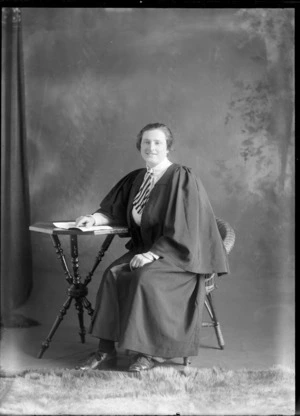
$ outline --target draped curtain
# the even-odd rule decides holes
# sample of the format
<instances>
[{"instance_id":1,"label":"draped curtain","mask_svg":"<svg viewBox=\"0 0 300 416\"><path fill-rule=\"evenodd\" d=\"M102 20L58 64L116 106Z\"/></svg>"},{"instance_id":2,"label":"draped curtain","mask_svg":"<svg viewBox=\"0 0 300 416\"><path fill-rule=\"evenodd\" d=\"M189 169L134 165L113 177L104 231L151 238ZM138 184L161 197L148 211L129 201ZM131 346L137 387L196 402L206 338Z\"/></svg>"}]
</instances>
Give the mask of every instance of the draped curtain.
<instances>
[{"instance_id":1,"label":"draped curtain","mask_svg":"<svg viewBox=\"0 0 300 416\"><path fill-rule=\"evenodd\" d=\"M17 8L2 8L2 66L1 125L1 311L2 325L9 326L16 308L23 304L28 298L32 285L32 272L30 235L28 230L30 218L28 179L26 149L26 133L24 75L22 41L21 10Z\"/></svg>"}]
</instances>

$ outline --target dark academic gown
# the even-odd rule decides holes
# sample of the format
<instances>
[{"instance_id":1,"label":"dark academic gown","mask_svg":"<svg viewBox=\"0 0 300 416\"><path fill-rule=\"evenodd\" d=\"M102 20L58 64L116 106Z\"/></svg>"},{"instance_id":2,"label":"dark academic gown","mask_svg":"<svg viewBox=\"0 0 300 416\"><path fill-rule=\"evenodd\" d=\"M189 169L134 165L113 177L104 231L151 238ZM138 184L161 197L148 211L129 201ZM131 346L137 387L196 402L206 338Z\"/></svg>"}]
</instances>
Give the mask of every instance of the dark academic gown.
<instances>
[{"instance_id":1,"label":"dark academic gown","mask_svg":"<svg viewBox=\"0 0 300 416\"><path fill-rule=\"evenodd\" d=\"M95 310L89 332L96 337L117 341L119 347L158 357L168 358L197 355L199 346L199 337L202 320L202 312L205 296L204 275L214 272L221 275L229 272L226 252L218 230L214 214L205 190L199 178L195 176L189 168L176 164L172 164L154 186L143 212L140 226L137 226L132 217L133 200L141 185L146 169L139 169L132 172L119 181L102 201L97 211L109 216L113 223L126 224L129 229L131 239L126 245L128 252L112 264L104 273L96 299ZM135 254L150 251L158 255L159 259L140 268L130 271L129 262Z\"/></svg>"}]
</instances>

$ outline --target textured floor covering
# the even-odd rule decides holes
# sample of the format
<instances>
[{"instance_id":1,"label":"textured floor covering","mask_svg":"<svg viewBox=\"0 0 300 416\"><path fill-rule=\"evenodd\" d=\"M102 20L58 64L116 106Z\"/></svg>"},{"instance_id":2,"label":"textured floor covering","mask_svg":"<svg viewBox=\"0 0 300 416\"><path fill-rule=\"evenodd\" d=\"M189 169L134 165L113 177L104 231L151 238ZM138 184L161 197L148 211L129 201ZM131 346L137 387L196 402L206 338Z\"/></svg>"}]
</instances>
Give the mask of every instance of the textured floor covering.
<instances>
[{"instance_id":1,"label":"textured floor covering","mask_svg":"<svg viewBox=\"0 0 300 416\"><path fill-rule=\"evenodd\" d=\"M85 372L73 370L32 370L15 377L0 378L0 398L1 396L0 414L81 414L123 414L149 414L212 415L268 415L272 414L289 415L295 413L295 372L285 367L275 366L268 370L223 370L217 367L202 369L187 366L183 369L158 365L151 370L140 374L116 371L91 371Z\"/></svg>"}]
</instances>

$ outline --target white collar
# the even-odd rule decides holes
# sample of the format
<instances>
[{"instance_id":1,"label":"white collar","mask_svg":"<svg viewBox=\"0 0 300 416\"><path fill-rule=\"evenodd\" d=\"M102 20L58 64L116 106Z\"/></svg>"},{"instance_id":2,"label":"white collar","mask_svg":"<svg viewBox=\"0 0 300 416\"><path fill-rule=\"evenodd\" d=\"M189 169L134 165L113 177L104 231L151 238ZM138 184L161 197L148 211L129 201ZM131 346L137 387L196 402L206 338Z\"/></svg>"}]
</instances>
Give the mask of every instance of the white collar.
<instances>
[{"instance_id":1,"label":"white collar","mask_svg":"<svg viewBox=\"0 0 300 416\"><path fill-rule=\"evenodd\" d=\"M166 170L172 163L167 157L164 160L157 165L151 168L147 166L147 170L151 169L153 171L154 175L157 175Z\"/></svg>"}]
</instances>

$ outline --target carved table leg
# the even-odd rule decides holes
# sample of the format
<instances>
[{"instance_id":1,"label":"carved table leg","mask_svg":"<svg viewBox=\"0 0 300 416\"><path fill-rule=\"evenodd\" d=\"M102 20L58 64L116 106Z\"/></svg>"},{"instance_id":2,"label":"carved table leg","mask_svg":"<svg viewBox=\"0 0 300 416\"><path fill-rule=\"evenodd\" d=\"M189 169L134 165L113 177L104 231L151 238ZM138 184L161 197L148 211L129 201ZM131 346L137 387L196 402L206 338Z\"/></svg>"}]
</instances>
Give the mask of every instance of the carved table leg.
<instances>
[{"instance_id":1,"label":"carved table leg","mask_svg":"<svg viewBox=\"0 0 300 416\"><path fill-rule=\"evenodd\" d=\"M79 273L79 263L78 244L77 235L70 235L71 254L73 269L73 284L69 291L75 298L75 306L77 310L78 314L80 330L79 334L81 339L81 343L85 343L85 338L86 330L84 326L83 313L83 308L82 299L87 293L87 289L81 282L81 277Z\"/></svg>"},{"instance_id":2,"label":"carved table leg","mask_svg":"<svg viewBox=\"0 0 300 416\"><path fill-rule=\"evenodd\" d=\"M51 237L56 252L64 270L66 280L70 285L68 289L68 298L64 304L51 329L47 338L42 344L41 349L37 358L41 358L48 347L58 327L71 304L72 300L75 299L75 305L78 315L80 330L79 334L83 344L85 341L86 330L84 324L84 308L87 310L88 314L92 317L94 311L86 296L88 292L87 285L90 281L95 271L112 241L115 235L113 234L107 235L99 251L92 269L85 279L84 283L81 282L81 277L79 273L79 259L77 235L70 235L71 257L73 269L73 277L71 274L68 267L63 250L60 243L58 236L54 234Z\"/></svg>"},{"instance_id":3,"label":"carved table leg","mask_svg":"<svg viewBox=\"0 0 300 416\"><path fill-rule=\"evenodd\" d=\"M46 339L42 344L40 351L36 357L41 358L48 347L56 331L64 317L67 311L71 304L73 297L69 294L67 299L63 305ZM57 254L58 259L61 261L62 266L64 270L65 278L70 285L73 281L72 275L70 273L60 241L58 235L50 235L52 242Z\"/></svg>"},{"instance_id":4,"label":"carved table leg","mask_svg":"<svg viewBox=\"0 0 300 416\"><path fill-rule=\"evenodd\" d=\"M91 304L86 297L83 297L82 300L83 305L87 310L88 314L92 317L92 316L94 312L93 308L92 308Z\"/></svg>"},{"instance_id":5,"label":"carved table leg","mask_svg":"<svg viewBox=\"0 0 300 416\"><path fill-rule=\"evenodd\" d=\"M73 269L73 284L79 284L81 280L79 272L79 267L78 248L77 235L72 235L70 236L71 254Z\"/></svg>"},{"instance_id":6,"label":"carved table leg","mask_svg":"<svg viewBox=\"0 0 300 416\"><path fill-rule=\"evenodd\" d=\"M102 259L105 253L108 249L112 241L115 236L114 234L109 234L105 239L96 257L95 262L91 271L87 275L83 284L86 286L89 284L95 271Z\"/></svg>"},{"instance_id":7,"label":"carved table leg","mask_svg":"<svg viewBox=\"0 0 300 416\"><path fill-rule=\"evenodd\" d=\"M37 358L41 358L43 355L46 349L48 348L54 334L59 326L72 302L72 298L70 295L67 300L65 302L50 331L47 338L46 339L42 344L41 349L37 357Z\"/></svg>"},{"instance_id":8,"label":"carved table leg","mask_svg":"<svg viewBox=\"0 0 300 416\"><path fill-rule=\"evenodd\" d=\"M66 280L70 285L73 281L73 279L70 273L65 257L60 241L57 235L50 235L51 239L57 254L58 259L61 260L62 266L64 270Z\"/></svg>"},{"instance_id":9,"label":"carved table leg","mask_svg":"<svg viewBox=\"0 0 300 416\"><path fill-rule=\"evenodd\" d=\"M79 321L80 331L79 333L81 340L82 343L85 343L85 337L86 331L84 326L83 311L82 298L77 298L75 301L75 306L78 313L78 317Z\"/></svg>"}]
</instances>

